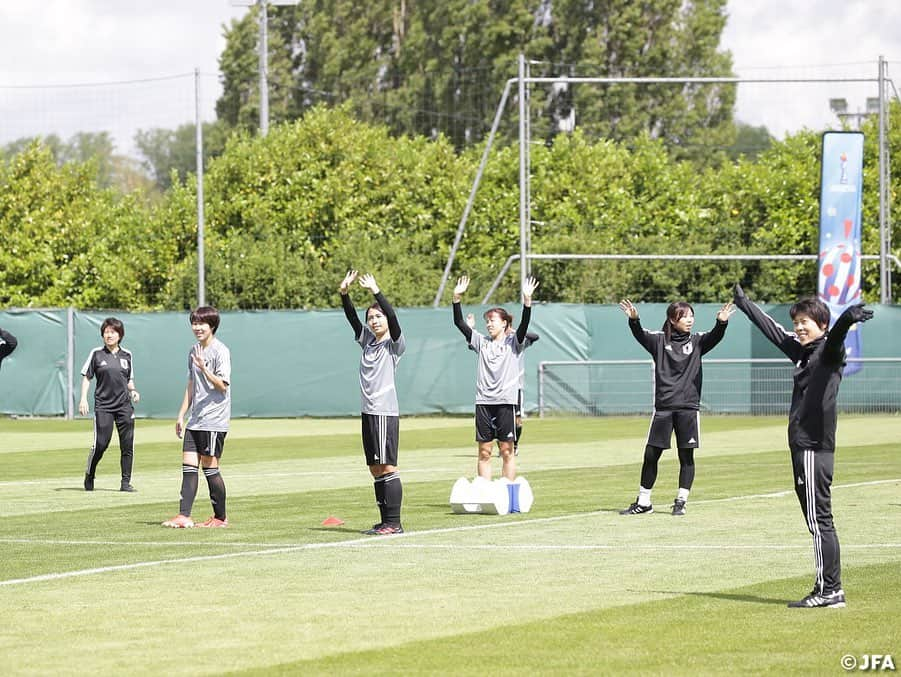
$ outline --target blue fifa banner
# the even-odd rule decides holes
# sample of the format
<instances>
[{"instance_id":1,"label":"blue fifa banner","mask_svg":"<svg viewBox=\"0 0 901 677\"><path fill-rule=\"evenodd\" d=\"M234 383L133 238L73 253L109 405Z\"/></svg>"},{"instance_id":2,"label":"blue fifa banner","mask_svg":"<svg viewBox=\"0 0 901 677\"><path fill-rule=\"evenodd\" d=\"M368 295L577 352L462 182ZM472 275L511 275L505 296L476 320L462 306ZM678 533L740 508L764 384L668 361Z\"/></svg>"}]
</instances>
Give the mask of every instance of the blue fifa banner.
<instances>
[{"instance_id":1,"label":"blue fifa banner","mask_svg":"<svg viewBox=\"0 0 901 677\"><path fill-rule=\"evenodd\" d=\"M863 147L864 135L859 132L825 132L822 138L822 163L820 209L820 226L817 293L819 298L828 305L831 316L830 326L847 307L861 303L861 218ZM848 334L845 343L847 358L858 358L862 356L860 326L856 324ZM849 375L861 369L860 363L848 363L843 374Z\"/></svg>"}]
</instances>

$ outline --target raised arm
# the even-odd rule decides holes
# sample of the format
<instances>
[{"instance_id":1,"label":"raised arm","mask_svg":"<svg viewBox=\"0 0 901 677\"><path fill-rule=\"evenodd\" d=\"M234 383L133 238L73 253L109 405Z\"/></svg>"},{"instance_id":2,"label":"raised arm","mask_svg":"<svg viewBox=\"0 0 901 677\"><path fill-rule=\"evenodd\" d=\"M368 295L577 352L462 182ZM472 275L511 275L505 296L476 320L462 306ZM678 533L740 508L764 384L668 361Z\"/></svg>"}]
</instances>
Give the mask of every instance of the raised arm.
<instances>
[{"instance_id":1,"label":"raised arm","mask_svg":"<svg viewBox=\"0 0 901 677\"><path fill-rule=\"evenodd\" d=\"M736 284L734 288L734 297L733 301L736 307L743 312L756 327L760 330L763 335L790 359L795 362L801 357L801 345L793 333L788 332L772 318L761 310L758 306L748 299L740 285Z\"/></svg>"},{"instance_id":2,"label":"raised arm","mask_svg":"<svg viewBox=\"0 0 901 677\"><path fill-rule=\"evenodd\" d=\"M359 338L362 333L363 326L348 295L348 290L350 285L357 276L357 270L351 270L346 274L339 287L339 292L341 296L342 306L347 319L354 331L355 340Z\"/></svg>"},{"instance_id":3,"label":"raised arm","mask_svg":"<svg viewBox=\"0 0 901 677\"><path fill-rule=\"evenodd\" d=\"M824 347L824 356L832 363L842 362L845 356L843 348L846 336L853 324L865 322L871 319L874 315L873 311L865 308L864 303L847 308L838 318L829 332Z\"/></svg>"},{"instance_id":4,"label":"raised arm","mask_svg":"<svg viewBox=\"0 0 901 677\"><path fill-rule=\"evenodd\" d=\"M522 344L525 340L530 320L532 298L533 294L539 283L535 277L530 277L525 280L522 287L523 297L523 308L520 323L517 329L517 341Z\"/></svg>"},{"instance_id":5,"label":"raised arm","mask_svg":"<svg viewBox=\"0 0 901 677\"><path fill-rule=\"evenodd\" d=\"M471 341L473 330L464 320L460 303L463 293L467 290L470 281L468 277L464 275L459 278L453 290L453 314L454 324L466 339L467 343Z\"/></svg>"},{"instance_id":6,"label":"raised arm","mask_svg":"<svg viewBox=\"0 0 901 677\"><path fill-rule=\"evenodd\" d=\"M17 338L9 332L1 328L0 329L0 363L6 357L14 351L17 346Z\"/></svg>"},{"instance_id":7,"label":"raised arm","mask_svg":"<svg viewBox=\"0 0 901 677\"><path fill-rule=\"evenodd\" d=\"M638 311L632 302L628 299L623 299L618 305L627 317L630 330L634 337L649 353L654 354L654 342L648 332L644 330L641 324Z\"/></svg>"},{"instance_id":8,"label":"raised arm","mask_svg":"<svg viewBox=\"0 0 901 677\"><path fill-rule=\"evenodd\" d=\"M393 341L397 341L401 335L401 328L397 318L396 313L391 305L380 290L373 275L369 274L365 274L360 279L360 285L370 290L373 294L376 301L382 309L385 315L388 324L390 337Z\"/></svg>"},{"instance_id":9,"label":"raised arm","mask_svg":"<svg viewBox=\"0 0 901 677\"><path fill-rule=\"evenodd\" d=\"M702 334L699 342L702 354L706 353L713 349L723 338L728 324L729 317L737 310L732 302L726 302L717 314L715 324L713 328L708 332Z\"/></svg>"}]
</instances>

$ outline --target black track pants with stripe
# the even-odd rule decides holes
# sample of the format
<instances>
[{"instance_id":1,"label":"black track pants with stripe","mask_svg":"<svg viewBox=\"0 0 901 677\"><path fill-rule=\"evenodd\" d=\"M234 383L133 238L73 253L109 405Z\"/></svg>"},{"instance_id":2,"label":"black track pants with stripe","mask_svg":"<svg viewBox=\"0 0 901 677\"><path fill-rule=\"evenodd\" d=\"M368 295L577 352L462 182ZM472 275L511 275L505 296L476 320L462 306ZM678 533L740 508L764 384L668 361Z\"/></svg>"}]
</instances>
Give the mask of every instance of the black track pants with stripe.
<instances>
[{"instance_id":1,"label":"black track pants with stripe","mask_svg":"<svg viewBox=\"0 0 901 677\"><path fill-rule=\"evenodd\" d=\"M129 407L112 412L102 411L95 411L94 426L94 440L87 459L85 474L94 477L99 463L108 447L111 441L114 424L118 433L120 452L120 464L122 483L130 482L133 464L134 431L135 425L133 409Z\"/></svg>"},{"instance_id":2,"label":"black track pants with stripe","mask_svg":"<svg viewBox=\"0 0 901 677\"><path fill-rule=\"evenodd\" d=\"M807 450L791 451L794 480L794 487L807 527L813 538L815 571L815 590L820 593L829 593L842 589L841 578L840 548L831 510L831 489L834 465L834 452Z\"/></svg>"}]
</instances>

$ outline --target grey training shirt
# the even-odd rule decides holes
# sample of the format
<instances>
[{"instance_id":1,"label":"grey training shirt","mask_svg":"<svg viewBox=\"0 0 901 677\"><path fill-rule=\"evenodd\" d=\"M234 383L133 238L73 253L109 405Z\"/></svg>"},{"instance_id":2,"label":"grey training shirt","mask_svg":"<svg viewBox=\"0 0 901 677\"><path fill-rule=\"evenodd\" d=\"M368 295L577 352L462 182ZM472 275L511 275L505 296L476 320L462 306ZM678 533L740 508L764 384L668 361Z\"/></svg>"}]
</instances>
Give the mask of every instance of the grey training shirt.
<instances>
[{"instance_id":1,"label":"grey training shirt","mask_svg":"<svg viewBox=\"0 0 901 677\"><path fill-rule=\"evenodd\" d=\"M188 354L188 376L193 387L190 416L185 428L197 430L220 432L228 432L231 410L230 381L231 366L229 349L219 339L213 338L211 344L203 350L204 363L210 371L229 385L225 393L216 390L200 369L194 363L192 357L194 347Z\"/></svg>"},{"instance_id":2,"label":"grey training shirt","mask_svg":"<svg viewBox=\"0 0 901 677\"><path fill-rule=\"evenodd\" d=\"M478 362L476 404L517 404L520 385L520 364L518 358L531 342L528 338L523 343L519 343L515 332L510 332L500 341L495 341L473 330L470 341L469 348L478 354Z\"/></svg>"},{"instance_id":3,"label":"grey training shirt","mask_svg":"<svg viewBox=\"0 0 901 677\"><path fill-rule=\"evenodd\" d=\"M405 351L405 340L402 333L395 342L389 337L379 343L370 328L364 325L357 341L362 349L360 370L361 414L399 416L399 408L395 384L396 365Z\"/></svg>"}]
</instances>

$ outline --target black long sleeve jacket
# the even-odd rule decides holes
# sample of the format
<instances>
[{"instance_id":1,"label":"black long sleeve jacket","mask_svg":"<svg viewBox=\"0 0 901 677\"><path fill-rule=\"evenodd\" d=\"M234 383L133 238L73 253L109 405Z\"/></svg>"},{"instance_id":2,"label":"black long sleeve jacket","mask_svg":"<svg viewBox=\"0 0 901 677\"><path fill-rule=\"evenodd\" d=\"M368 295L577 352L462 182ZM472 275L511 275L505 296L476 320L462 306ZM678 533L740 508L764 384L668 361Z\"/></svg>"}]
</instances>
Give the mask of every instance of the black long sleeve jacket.
<instances>
[{"instance_id":1,"label":"black long sleeve jacket","mask_svg":"<svg viewBox=\"0 0 901 677\"><path fill-rule=\"evenodd\" d=\"M668 342L663 331L650 331L643 329L638 318L629 318L629 327L637 341L649 352L655 364L655 410L699 409L702 383L701 356L711 350L721 341L725 334L727 323L719 320L711 331L692 334L673 331Z\"/></svg>"},{"instance_id":2,"label":"black long sleeve jacket","mask_svg":"<svg viewBox=\"0 0 901 677\"><path fill-rule=\"evenodd\" d=\"M786 330L745 296L735 297L735 304L767 338L794 363L792 400L789 413L788 438L790 448L795 451L810 449L817 451L834 451L837 414L837 397L845 360L844 340L852 322L843 316L839 318L828 333L806 345L802 345L795 334Z\"/></svg>"}]
</instances>

